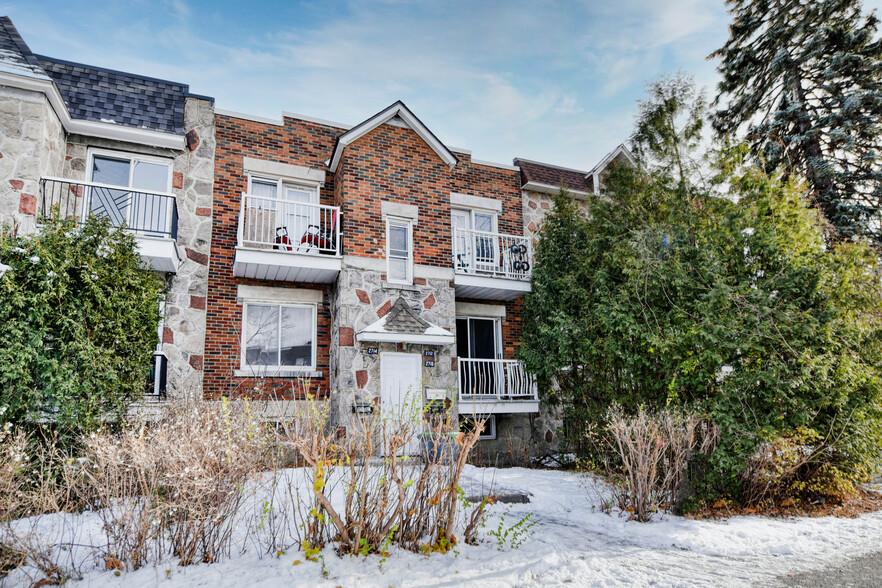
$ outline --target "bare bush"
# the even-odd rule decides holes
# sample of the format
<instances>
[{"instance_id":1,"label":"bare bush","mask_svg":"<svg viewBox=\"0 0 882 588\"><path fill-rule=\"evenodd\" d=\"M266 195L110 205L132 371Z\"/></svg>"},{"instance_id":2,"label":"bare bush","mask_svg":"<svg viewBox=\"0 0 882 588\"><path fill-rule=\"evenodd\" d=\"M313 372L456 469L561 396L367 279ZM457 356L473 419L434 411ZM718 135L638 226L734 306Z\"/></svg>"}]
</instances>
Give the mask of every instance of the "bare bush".
<instances>
[{"instance_id":1,"label":"bare bush","mask_svg":"<svg viewBox=\"0 0 882 588\"><path fill-rule=\"evenodd\" d=\"M300 514L304 550L323 547L333 536L337 540L339 553L385 553L391 544L418 552L445 551L456 543L455 528L462 527L465 538L473 542L486 505L482 502L466 515L457 510L462 501L459 479L471 451L479 438L481 427L476 427L473 433L452 433L453 418L425 419L417 403L406 403L401 414L386 418L370 414L351 424L346 438L338 438L337 431L329 426L328 405L309 399L298 417L284 426L282 442L297 451L308 466L310 496ZM421 439L435 443L433 450L422 452L422 460L408 456ZM335 503L334 494L343 497Z\"/></svg>"},{"instance_id":2,"label":"bare bush","mask_svg":"<svg viewBox=\"0 0 882 588\"><path fill-rule=\"evenodd\" d=\"M180 565L217 561L228 555L235 521L244 499L244 484L263 466L268 450L267 431L245 401L180 401L168 405L158 422L125 427L117 434L107 431L91 435L86 441L87 458L86 483L81 486L88 500L100 510L108 540L107 556L135 568L168 555L178 556Z\"/></svg>"},{"instance_id":3,"label":"bare bush","mask_svg":"<svg viewBox=\"0 0 882 588\"><path fill-rule=\"evenodd\" d=\"M620 406L614 405L607 414L606 444L612 449L615 460L607 460L607 469L619 475L624 491L621 497L621 507L632 512L637 521L649 521L652 514L660 509L671 509L680 501L689 463L696 453L711 454L715 448L719 437L718 428L695 413L666 410L651 412L641 407L635 415L627 415Z\"/></svg>"},{"instance_id":4,"label":"bare bush","mask_svg":"<svg viewBox=\"0 0 882 588\"><path fill-rule=\"evenodd\" d=\"M842 501L856 493L852 479L840 470L836 462L837 452L817 432L801 427L789 435L779 437L761 444L739 476L741 484L741 500L749 506L796 498Z\"/></svg>"}]
</instances>

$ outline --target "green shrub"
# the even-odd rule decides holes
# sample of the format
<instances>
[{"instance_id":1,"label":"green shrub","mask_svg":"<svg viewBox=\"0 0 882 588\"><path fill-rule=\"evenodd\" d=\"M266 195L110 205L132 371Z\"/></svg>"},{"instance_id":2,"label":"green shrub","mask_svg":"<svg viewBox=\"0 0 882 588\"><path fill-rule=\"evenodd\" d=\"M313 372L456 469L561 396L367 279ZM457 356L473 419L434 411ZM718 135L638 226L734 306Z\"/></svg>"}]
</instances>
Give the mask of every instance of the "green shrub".
<instances>
[{"instance_id":1,"label":"green shrub","mask_svg":"<svg viewBox=\"0 0 882 588\"><path fill-rule=\"evenodd\" d=\"M797 434L815 440L810 447L818 474L835 480L837 492L868 474L882 455L882 298L877 252L862 242L826 243L816 212L807 206L803 186L752 169L726 174L726 197L715 197L700 189L680 185L665 174L651 174L629 168L616 170L606 183L607 196L588 201L588 218L581 218L563 194L555 199L555 210L545 221L536 250L533 287L525 302L524 341L519 354L529 370L538 375L546 401L564 401L569 439L580 442L591 424L600 425L605 409L616 401L632 414L638 406L696 408L720 426L720 444L693 488L708 495L741 492L742 473L763 444ZM797 481L813 488L803 468Z\"/></svg>"},{"instance_id":2,"label":"green shrub","mask_svg":"<svg viewBox=\"0 0 882 588\"><path fill-rule=\"evenodd\" d=\"M122 230L113 230L106 220L91 218L80 228L71 221L49 220L36 234L20 237L0 235L0 374L0 406L6 407L1 419L16 423L53 421L64 431L91 431L103 421L121 415L130 401L143 394L145 379L156 344L162 282L152 271L143 268L133 236Z\"/></svg>"}]
</instances>

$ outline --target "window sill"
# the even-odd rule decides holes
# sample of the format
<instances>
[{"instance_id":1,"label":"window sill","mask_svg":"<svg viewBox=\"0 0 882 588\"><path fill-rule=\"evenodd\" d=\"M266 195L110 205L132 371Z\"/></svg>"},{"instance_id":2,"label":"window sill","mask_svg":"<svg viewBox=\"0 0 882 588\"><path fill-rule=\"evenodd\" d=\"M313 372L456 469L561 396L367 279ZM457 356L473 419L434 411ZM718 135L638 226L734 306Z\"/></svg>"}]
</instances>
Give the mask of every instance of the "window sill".
<instances>
[{"instance_id":1,"label":"window sill","mask_svg":"<svg viewBox=\"0 0 882 588\"><path fill-rule=\"evenodd\" d=\"M234 377L255 378L319 378L323 377L323 372L309 369L278 369L257 368L253 369L239 369L234 371Z\"/></svg>"}]
</instances>

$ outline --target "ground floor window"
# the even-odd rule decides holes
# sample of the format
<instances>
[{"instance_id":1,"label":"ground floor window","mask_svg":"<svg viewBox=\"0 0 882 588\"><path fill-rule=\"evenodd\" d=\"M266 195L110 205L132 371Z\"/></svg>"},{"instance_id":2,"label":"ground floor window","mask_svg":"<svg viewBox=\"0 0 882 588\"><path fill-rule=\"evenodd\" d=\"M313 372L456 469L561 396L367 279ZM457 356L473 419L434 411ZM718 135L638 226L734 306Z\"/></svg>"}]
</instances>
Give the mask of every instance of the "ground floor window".
<instances>
[{"instance_id":1,"label":"ground floor window","mask_svg":"<svg viewBox=\"0 0 882 588\"><path fill-rule=\"evenodd\" d=\"M490 415L486 417L480 416L460 416L460 431L466 433L470 433L476 429L477 422L486 418L483 428L480 435L479 439L484 440L493 440L497 438L496 427L496 419L495 415Z\"/></svg>"},{"instance_id":2,"label":"ground floor window","mask_svg":"<svg viewBox=\"0 0 882 588\"><path fill-rule=\"evenodd\" d=\"M315 369L316 342L316 307L312 305L300 305L253 303L249 302L244 304L243 368L252 367L267 367L296 368L306 370Z\"/></svg>"}]
</instances>

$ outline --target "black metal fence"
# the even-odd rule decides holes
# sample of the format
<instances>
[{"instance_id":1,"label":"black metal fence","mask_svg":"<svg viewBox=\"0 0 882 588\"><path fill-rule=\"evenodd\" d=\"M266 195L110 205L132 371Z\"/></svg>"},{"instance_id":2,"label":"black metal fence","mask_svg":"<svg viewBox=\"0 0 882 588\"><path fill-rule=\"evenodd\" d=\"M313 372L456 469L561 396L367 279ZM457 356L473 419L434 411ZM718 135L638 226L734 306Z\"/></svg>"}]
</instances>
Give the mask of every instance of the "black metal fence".
<instances>
[{"instance_id":1,"label":"black metal fence","mask_svg":"<svg viewBox=\"0 0 882 588\"><path fill-rule=\"evenodd\" d=\"M41 194L39 214L42 219L54 215L72 219L82 224L88 216L95 216L108 218L114 227L123 227L135 234L176 239L178 227L178 213L174 195L141 191L133 189L116 187L97 183L51 178L43 178L41 182Z\"/></svg>"}]
</instances>

